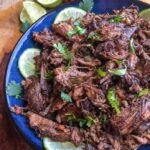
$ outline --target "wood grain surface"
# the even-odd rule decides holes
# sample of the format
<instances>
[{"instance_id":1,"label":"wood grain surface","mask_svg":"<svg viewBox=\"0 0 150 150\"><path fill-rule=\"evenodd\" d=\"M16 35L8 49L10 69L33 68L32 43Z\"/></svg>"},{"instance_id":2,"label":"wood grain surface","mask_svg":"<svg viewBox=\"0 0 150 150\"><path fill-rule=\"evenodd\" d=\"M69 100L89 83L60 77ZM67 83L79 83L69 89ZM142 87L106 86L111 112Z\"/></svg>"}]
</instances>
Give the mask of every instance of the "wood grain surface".
<instances>
[{"instance_id":1,"label":"wood grain surface","mask_svg":"<svg viewBox=\"0 0 150 150\"><path fill-rule=\"evenodd\" d=\"M6 68L10 55L11 54L7 54L6 56L5 54L10 52L12 51L14 46L21 35L21 33L19 31L20 22L19 21L18 16L22 8L22 0L0 0L0 62L3 61L0 65L0 150L33 150L26 142L18 132L17 132L9 118L6 112L3 83L4 85L5 72ZM5 55L5 56L4 59L3 56L4 56Z\"/></svg>"}]
</instances>

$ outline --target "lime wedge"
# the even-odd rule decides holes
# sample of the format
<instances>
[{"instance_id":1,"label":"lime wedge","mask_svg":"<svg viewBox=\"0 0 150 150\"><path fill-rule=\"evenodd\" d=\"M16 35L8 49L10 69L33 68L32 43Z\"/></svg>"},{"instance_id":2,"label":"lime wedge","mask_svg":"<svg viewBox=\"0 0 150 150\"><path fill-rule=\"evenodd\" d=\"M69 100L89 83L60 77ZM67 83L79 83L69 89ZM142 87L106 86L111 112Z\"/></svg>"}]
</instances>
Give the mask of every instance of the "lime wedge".
<instances>
[{"instance_id":1,"label":"lime wedge","mask_svg":"<svg viewBox=\"0 0 150 150\"><path fill-rule=\"evenodd\" d=\"M26 78L30 76L35 74L36 70L35 69L34 59L33 58L38 55L40 55L40 50L35 48L30 48L26 49L20 57L19 59L18 66L19 69L24 78Z\"/></svg>"},{"instance_id":2,"label":"lime wedge","mask_svg":"<svg viewBox=\"0 0 150 150\"><path fill-rule=\"evenodd\" d=\"M29 16L24 8L23 8L20 14L20 21L23 23L27 22L26 21L31 24L31 20L30 20Z\"/></svg>"},{"instance_id":3,"label":"lime wedge","mask_svg":"<svg viewBox=\"0 0 150 150\"><path fill-rule=\"evenodd\" d=\"M86 16L86 11L83 10L75 7L70 7L68 8L67 8L61 11L57 16L54 22L54 24L56 24L60 22L65 21L72 17L73 19L82 18L85 14Z\"/></svg>"},{"instance_id":4,"label":"lime wedge","mask_svg":"<svg viewBox=\"0 0 150 150\"><path fill-rule=\"evenodd\" d=\"M146 9L140 12L139 15L141 17L146 20L150 19L150 8Z\"/></svg>"},{"instance_id":5,"label":"lime wedge","mask_svg":"<svg viewBox=\"0 0 150 150\"><path fill-rule=\"evenodd\" d=\"M31 24L38 20L39 18L46 14L46 10L41 6L39 4L32 1L24 1L23 4L23 6L26 12L29 17L30 21L31 19Z\"/></svg>"},{"instance_id":6,"label":"lime wedge","mask_svg":"<svg viewBox=\"0 0 150 150\"><path fill-rule=\"evenodd\" d=\"M38 0L36 1L45 7L49 8L53 8L61 4L62 2L62 0Z\"/></svg>"},{"instance_id":7,"label":"lime wedge","mask_svg":"<svg viewBox=\"0 0 150 150\"><path fill-rule=\"evenodd\" d=\"M83 145L78 147L74 147L76 146L72 143L70 142L62 142L64 143L60 142L55 142L51 140L50 139L45 137L43 140L43 145L45 149L46 150L82 150L83 149Z\"/></svg>"}]
</instances>

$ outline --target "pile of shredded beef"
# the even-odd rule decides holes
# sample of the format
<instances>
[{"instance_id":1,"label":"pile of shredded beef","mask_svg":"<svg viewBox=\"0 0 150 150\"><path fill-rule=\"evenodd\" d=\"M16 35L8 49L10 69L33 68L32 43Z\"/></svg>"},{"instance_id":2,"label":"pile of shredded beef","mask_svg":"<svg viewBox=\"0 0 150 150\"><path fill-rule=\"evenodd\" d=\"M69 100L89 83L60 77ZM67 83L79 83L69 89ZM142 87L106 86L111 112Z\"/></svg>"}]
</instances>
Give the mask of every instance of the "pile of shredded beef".
<instances>
[{"instance_id":1,"label":"pile of shredded beef","mask_svg":"<svg viewBox=\"0 0 150 150\"><path fill-rule=\"evenodd\" d=\"M72 141L77 147L82 143L86 144L84 150L134 150L142 144L150 143L150 55L150 21L146 21L138 16L138 8L133 5L128 8L124 8L120 10L116 10L111 14L102 14L96 15L93 13L89 13L82 18L76 20L70 19L67 21L52 25L52 30L44 29L45 31L33 33L33 39L42 47L41 55L35 58L37 74L27 79L23 82L24 88L24 97L28 104L26 108L28 110L25 114L20 108L16 106L15 110L17 114L23 113L29 120L29 125L40 133L40 137L49 137L56 141Z\"/></svg>"}]
</instances>

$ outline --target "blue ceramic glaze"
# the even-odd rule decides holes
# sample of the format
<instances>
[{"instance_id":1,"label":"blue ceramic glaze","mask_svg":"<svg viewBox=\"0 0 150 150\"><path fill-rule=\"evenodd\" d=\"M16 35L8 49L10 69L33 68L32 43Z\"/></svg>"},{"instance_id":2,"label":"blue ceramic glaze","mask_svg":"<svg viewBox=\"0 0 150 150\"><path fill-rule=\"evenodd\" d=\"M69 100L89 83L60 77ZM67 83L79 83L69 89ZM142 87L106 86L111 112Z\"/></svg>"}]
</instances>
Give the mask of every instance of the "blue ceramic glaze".
<instances>
[{"instance_id":1,"label":"blue ceramic glaze","mask_svg":"<svg viewBox=\"0 0 150 150\"><path fill-rule=\"evenodd\" d=\"M46 15L36 22L21 38L14 49L12 55L8 64L7 73L6 71L5 89L10 81L13 80L20 83L21 82L23 78L20 73L18 69L18 59L25 49L33 47L37 47L37 45L32 39L32 33L41 31L46 27L50 29L51 26L57 14L63 9L70 6L78 6L78 3L72 3L58 9ZM28 141L29 142L39 150L43 150L42 142L37 136L34 130L30 128L29 128L27 119L25 117L11 113L8 109L11 118L15 124L17 128ZM147 8L148 8L148 5L138 2L134 2L131 0L94 0L95 4L93 10L93 12L97 13L101 13L112 12L113 9L119 9L123 7L123 6L127 7L134 3L135 4L139 6L140 10ZM25 105L23 101L21 100L15 99L14 97L8 96L6 93L6 99L8 108L15 105L23 106ZM140 150L150 150L150 146L146 145L145 147L140 148Z\"/></svg>"}]
</instances>

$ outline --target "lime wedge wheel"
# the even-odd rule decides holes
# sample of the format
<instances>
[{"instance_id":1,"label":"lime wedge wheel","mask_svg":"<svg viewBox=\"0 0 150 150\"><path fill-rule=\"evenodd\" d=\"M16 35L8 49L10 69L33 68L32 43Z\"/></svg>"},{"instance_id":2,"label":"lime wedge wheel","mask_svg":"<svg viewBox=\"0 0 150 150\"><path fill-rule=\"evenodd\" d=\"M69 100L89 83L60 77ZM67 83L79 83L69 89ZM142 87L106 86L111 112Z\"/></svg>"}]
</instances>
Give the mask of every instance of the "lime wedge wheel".
<instances>
[{"instance_id":1,"label":"lime wedge wheel","mask_svg":"<svg viewBox=\"0 0 150 150\"><path fill-rule=\"evenodd\" d=\"M53 8L61 4L62 2L62 0L37 0L37 2L45 7L49 8Z\"/></svg>"},{"instance_id":2,"label":"lime wedge wheel","mask_svg":"<svg viewBox=\"0 0 150 150\"><path fill-rule=\"evenodd\" d=\"M141 17L146 20L150 19L150 8L146 9L140 12L139 15Z\"/></svg>"},{"instance_id":3,"label":"lime wedge wheel","mask_svg":"<svg viewBox=\"0 0 150 150\"><path fill-rule=\"evenodd\" d=\"M45 150L82 150L83 149L82 146L76 147L75 146L73 143L69 142L62 142L64 143L60 142L55 142L50 140L49 138L45 137L43 140L43 145Z\"/></svg>"},{"instance_id":4,"label":"lime wedge wheel","mask_svg":"<svg viewBox=\"0 0 150 150\"><path fill-rule=\"evenodd\" d=\"M23 8L20 14L20 21L23 23L27 22L26 21L31 24L31 20L30 20L29 16L24 8Z\"/></svg>"},{"instance_id":5,"label":"lime wedge wheel","mask_svg":"<svg viewBox=\"0 0 150 150\"><path fill-rule=\"evenodd\" d=\"M44 15L46 14L46 11L42 6L35 2L31 1L24 1L23 3L23 7L26 12L26 13L28 17L31 22L31 24L32 24ZM20 15L20 20L22 20L25 18L22 19L21 17L23 16L24 18L24 14L22 15ZM23 13L25 13L24 11Z\"/></svg>"},{"instance_id":6,"label":"lime wedge wheel","mask_svg":"<svg viewBox=\"0 0 150 150\"><path fill-rule=\"evenodd\" d=\"M34 57L40 55L40 49L33 48L30 48L26 49L20 57L18 63L18 67L20 71L24 78L26 78L30 76L35 74L36 73L34 61Z\"/></svg>"},{"instance_id":7,"label":"lime wedge wheel","mask_svg":"<svg viewBox=\"0 0 150 150\"><path fill-rule=\"evenodd\" d=\"M60 22L65 21L72 17L73 19L82 18L85 14L86 16L86 11L82 10L82 9L74 7L70 7L68 8L67 8L63 10L57 15L55 20L54 23L55 24L59 23Z\"/></svg>"}]
</instances>

